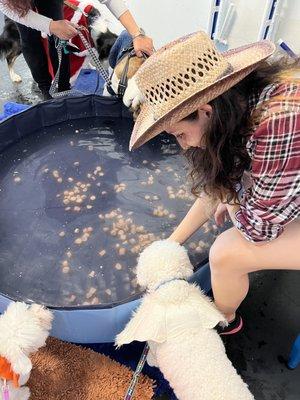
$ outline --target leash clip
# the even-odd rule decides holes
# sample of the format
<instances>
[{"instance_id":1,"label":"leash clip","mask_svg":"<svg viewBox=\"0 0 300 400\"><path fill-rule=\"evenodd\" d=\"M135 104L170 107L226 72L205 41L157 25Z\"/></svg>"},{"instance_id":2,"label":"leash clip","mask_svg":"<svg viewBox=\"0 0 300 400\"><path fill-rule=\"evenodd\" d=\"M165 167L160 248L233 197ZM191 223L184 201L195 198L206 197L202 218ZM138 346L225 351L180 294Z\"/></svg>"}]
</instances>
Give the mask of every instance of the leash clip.
<instances>
[{"instance_id":1,"label":"leash clip","mask_svg":"<svg viewBox=\"0 0 300 400\"><path fill-rule=\"evenodd\" d=\"M137 366L132 378L131 382L125 395L124 400L132 400L137 383L141 373L146 361L149 350L150 349L148 343L146 343L144 347L143 351Z\"/></svg>"},{"instance_id":2,"label":"leash clip","mask_svg":"<svg viewBox=\"0 0 300 400\"><path fill-rule=\"evenodd\" d=\"M4 384L2 388L2 400L10 400L10 396L9 387L8 387L6 379L4 379Z\"/></svg>"},{"instance_id":3,"label":"leash clip","mask_svg":"<svg viewBox=\"0 0 300 400\"><path fill-rule=\"evenodd\" d=\"M65 40L61 40L61 42L64 54L68 55L71 54L75 54L80 51L78 47L69 41Z\"/></svg>"}]
</instances>

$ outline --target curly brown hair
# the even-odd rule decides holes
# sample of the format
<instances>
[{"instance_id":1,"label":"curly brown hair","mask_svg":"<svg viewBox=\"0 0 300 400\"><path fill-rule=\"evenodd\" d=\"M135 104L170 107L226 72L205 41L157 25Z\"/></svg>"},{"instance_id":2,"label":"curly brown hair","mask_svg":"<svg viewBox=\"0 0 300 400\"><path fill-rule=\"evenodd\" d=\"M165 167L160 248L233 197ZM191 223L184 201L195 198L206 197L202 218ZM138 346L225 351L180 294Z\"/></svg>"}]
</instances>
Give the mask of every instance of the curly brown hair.
<instances>
[{"instance_id":1,"label":"curly brown hair","mask_svg":"<svg viewBox=\"0 0 300 400\"><path fill-rule=\"evenodd\" d=\"M192 181L192 193L196 196L200 196L204 192L215 200L220 199L225 202L232 203L238 203L236 186L240 181L244 171L249 169L251 161L246 149L246 144L257 115L250 115L249 100L251 95L260 93L268 85L283 80L287 80L287 71L295 70L299 71L299 60L289 64L284 58L272 64L263 63L253 72L236 85L209 103L213 110L209 128L203 137L205 148L190 148L183 152L190 164L190 177ZM183 119L188 120L194 120L198 118L198 112L196 111Z\"/></svg>"},{"instance_id":2,"label":"curly brown hair","mask_svg":"<svg viewBox=\"0 0 300 400\"><path fill-rule=\"evenodd\" d=\"M30 0L5 0L4 4L14 11L21 17L25 16L31 8L32 6L32 1Z\"/></svg>"}]
</instances>

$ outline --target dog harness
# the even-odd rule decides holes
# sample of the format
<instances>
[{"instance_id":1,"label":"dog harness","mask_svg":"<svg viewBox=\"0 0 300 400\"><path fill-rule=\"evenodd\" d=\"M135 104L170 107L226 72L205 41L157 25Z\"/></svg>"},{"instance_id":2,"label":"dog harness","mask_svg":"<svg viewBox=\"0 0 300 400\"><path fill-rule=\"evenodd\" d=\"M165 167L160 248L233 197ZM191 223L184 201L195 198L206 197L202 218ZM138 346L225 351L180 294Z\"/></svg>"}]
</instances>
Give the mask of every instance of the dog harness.
<instances>
[{"instance_id":1,"label":"dog harness","mask_svg":"<svg viewBox=\"0 0 300 400\"><path fill-rule=\"evenodd\" d=\"M124 94L127 87L128 81L127 75L128 71L130 58L134 56L135 54L133 46L133 44L130 44L129 46L123 49L120 57L117 64L122 61L125 57L127 57L127 61L126 62L119 81L118 87L118 91L116 94L111 85L111 81L112 75L111 75L109 83L107 85L107 89L109 93L113 96L117 96L121 98L122 98Z\"/></svg>"},{"instance_id":2,"label":"dog harness","mask_svg":"<svg viewBox=\"0 0 300 400\"><path fill-rule=\"evenodd\" d=\"M112 76L111 74L110 81L107 85L107 91L113 96L117 96L122 99L124 95L128 84L128 77L127 77L130 59L136 55L133 44L132 42L128 47L123 48L123 49L116 65L117 65L126 57L128 58L127 59L118 84L118 90L117 94L113 89L111 85L111 80ZM146 53L143 53L143 57L146 59L148 57Z\"/></svg>"}]
</instances>

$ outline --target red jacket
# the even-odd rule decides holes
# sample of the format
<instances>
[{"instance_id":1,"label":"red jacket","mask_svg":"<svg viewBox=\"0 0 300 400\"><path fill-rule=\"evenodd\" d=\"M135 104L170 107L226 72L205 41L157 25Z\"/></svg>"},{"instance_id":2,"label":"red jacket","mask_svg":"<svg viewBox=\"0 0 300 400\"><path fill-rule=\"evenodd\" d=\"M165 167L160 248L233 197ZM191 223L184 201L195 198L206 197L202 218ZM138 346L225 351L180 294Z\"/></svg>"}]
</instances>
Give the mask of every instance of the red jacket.
<instances>
[{"instance_id":1,"label":"red jacket","mask_svg":"<svg viewBox=\"0 0 300 400\"><path fill-rule=\"evenodd\" d=\"M86 50L79 36L75 36L70 42L79 48L79 52L69 55L70 59L70 80L71 84L76 80L80 72L81 68L89 67L89 61L90 59ZM88 29L88 22L87 17L84 16L80 10L76 11L64 4L64 18L74 23L84 27ZM87 14L91 12L93 5L86 0L68 0ZM50 74L54 77L53 70L50 59L49 54L48 45L48 41L45 37L44 42L45 50L47 54ZM81 31L93 48L94 46L93 41L88 31Z\"/></svg>"}]
</instances>

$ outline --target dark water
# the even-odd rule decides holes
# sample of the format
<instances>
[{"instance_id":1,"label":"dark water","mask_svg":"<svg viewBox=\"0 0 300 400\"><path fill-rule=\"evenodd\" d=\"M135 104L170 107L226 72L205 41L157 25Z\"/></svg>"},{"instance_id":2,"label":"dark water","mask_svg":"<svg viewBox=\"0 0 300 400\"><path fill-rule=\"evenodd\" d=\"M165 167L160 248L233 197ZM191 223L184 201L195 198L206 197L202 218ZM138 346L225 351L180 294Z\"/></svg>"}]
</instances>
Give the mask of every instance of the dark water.
<instances>
[{"instance_id":1,"label":"dark water","mask_svg":"<svg viewBox=\"0 0 300 400\"><path fill-rule=\"evenodd\" d=\"M33 134L10 147L0 158L1 189L0 194L0 291L9 296L53 306L104 305L132 298L140 292L135 281L134 269L138 255L143 248L154 240L169 236L194 201L186 185L186 173L183 159L176 144L158 140L131 154L127 150L131 124L120 120L98 120L97 127L77 130L75 126L56 127L50 131ZM189 246L192 260L195 265L205 258L216 233L216 227L208 223Z\"/></svg>"}]
</instances>

